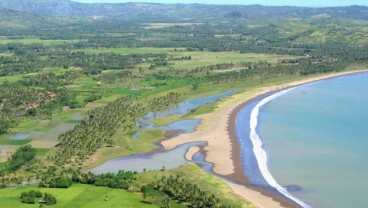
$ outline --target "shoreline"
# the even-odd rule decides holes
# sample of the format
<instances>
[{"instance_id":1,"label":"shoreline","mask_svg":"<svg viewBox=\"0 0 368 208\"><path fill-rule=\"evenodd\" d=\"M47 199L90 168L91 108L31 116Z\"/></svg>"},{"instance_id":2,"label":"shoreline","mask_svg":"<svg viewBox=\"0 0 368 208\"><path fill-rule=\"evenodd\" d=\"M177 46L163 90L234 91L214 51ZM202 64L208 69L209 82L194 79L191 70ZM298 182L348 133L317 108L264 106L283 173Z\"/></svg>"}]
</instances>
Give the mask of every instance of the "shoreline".
<instances>
[{"instance_id":1,"label":"shoreline","mask_svg":"<svg viewBox=\"0 0 368 208\"><path fill-rule=\"evenodd\" d=\"M231 156L235 164L235 171L232 175L224 176L226 178L236 183L233 184L228 183L233 189L237 189L237 191L244 192L247 194L251 194L242 190L242 186L245 186L247 188L259 193L260 194L271 199L277 203L279 203L280 207L291 208L296 208L300 206L298 204L287 200L275 194L261 188L254 187L249 184L249 180L246 176L246 171L243 167L241 160L241 149L237 139L236 130L236 119L238 115L239 111L251 103L263 97L273 93L273 92L269 93L261 94L251 99L247 100L243 103L239 105L231 112L230 117L227 128L232 145L236 149L233 149ZM267 207L269 206L262 205L260 207Z\"/></svg>"},{"instance_id":2,"label":"shoreline","mask_svg":"<svg viewBox=\"0 0 368 208\"><path fill-rule=\"evenodd\" d=\"M215 112L198 116L203 121L195 132L182 134L169 140L162 140L161 144L165 150L173 149L184 143L199 141L207 142L209 145L204 148L205 157L205 161L214 164L212 170L216 174L234 182L225 181L233 190L236 193L260 208L276 207L284 207L288 208L301 207L296 203L294 203L279 196L262 189L250 186L248 178L245 175L246 170L244 170L240 158L241 152L235 132L236 126L236 119L238 112L248 104L264 96L273 94L294 87L338 77L368 72L368 70L355 70L328 74L324 74L306 78L286 83L257 88L234 95L221 102Z\"/></svg>"}]
</instances>

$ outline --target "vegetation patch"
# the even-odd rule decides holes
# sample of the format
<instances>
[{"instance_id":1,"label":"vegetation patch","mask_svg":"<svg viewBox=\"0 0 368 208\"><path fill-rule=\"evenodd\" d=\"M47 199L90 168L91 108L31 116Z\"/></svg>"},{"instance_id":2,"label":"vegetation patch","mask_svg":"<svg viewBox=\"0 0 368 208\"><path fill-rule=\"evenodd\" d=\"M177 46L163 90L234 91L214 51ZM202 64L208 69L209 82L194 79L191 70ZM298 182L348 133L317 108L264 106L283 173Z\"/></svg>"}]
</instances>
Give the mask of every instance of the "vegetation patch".
<instances>
[{"instance_id":1,"label":"vegetation patch","mask_svg":"<svg viewBox=\"0 0 368 208\"><path fill-rule=\"evenodd\" d=\"M57 203L57 201L55 197L52 194L48 193L43 193L39 191L36 191L32 190L28 192L22 192L20 198L22 203L31 204L39 203L42 208L42 205L53 205ZM38 200L38 202L35 201Z\"/></svg>"},{"instance_id":2,"label":"vegetation patch","mask_svg":"<svg viewBox=\"0 0 368 208\"><path fill-rule=\"evenodd\" d=\"M7 163L7 164L4 169L1 170L1 174L3 175L6 173L12 173L16 171L29 162L35 158L37 150L28 145L25 146L21 147L18 149L16 151L11 157Z\"/></svg>"}]
</instances>

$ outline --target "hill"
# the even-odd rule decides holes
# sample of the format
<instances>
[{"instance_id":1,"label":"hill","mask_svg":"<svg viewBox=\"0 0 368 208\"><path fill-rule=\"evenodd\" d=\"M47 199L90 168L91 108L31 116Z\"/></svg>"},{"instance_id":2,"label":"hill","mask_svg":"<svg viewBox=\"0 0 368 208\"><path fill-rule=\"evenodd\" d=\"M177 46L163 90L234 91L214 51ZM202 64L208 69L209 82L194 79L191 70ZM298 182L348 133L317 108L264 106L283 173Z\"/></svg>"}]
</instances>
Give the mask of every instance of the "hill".
<instances>
[{"instance_id":1,"label":"hill","mask_svg":"<svg viewBox=\"0 0 368 208\"><path fill-rule=\"evenodd\" d=\"M0 34L4 36L16 36L20 34L24 34L33 33L33 31L37 30L41 27L46 28L50 28L53 24L53 22L44 17L38 15L22 12L6 9L0 8Z\"/></svg>"},{"instance_id":2,"label":"hill","mask_svg":"<svg viewBox=\"0 0 368 208\"><path fill-rule=\"evenodd\" d=\"M325 8L282 7L272 7L256 5L244 6L246 5L215 5L193 4L164 4L142 3L119 3L115 4L107 3L90 4L80 3L68 0L0 0L0 6L8 9L42 15L51 16L96 17L101 17L118 16L127 19L146 22L150 20L151 22L160 20L165 22L172 21L209 21L220 18L225 19L238 18L251 19L277 17L280 18L307 18L315 16L338 17L352 19L368 19L368 8L360 6Z\"/></svg>"}]
</instances>

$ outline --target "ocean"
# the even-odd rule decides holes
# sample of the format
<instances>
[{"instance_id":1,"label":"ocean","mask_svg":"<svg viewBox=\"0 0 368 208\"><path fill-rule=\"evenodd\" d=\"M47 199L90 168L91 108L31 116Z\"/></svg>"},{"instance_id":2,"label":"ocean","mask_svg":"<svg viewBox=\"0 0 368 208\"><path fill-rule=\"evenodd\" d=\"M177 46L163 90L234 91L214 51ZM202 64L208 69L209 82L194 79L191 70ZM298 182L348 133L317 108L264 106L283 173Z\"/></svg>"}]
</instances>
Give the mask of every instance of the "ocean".
<instances>
[{"instance_id":1,"label":"ocean","mask_svg":"<svg viewBox=\"0 0 368 208\"><path fill-rule=\"evenodd\" d=\"M341 208L352 207L356 208L367 207L366 196L368 192L368 73L338 77L296 87L258 99L240 111L237 118L237 134L242 150L242 160L246 173L253 185L265 187L278 192L305 207Z\"/></svg>"}]
</instances>

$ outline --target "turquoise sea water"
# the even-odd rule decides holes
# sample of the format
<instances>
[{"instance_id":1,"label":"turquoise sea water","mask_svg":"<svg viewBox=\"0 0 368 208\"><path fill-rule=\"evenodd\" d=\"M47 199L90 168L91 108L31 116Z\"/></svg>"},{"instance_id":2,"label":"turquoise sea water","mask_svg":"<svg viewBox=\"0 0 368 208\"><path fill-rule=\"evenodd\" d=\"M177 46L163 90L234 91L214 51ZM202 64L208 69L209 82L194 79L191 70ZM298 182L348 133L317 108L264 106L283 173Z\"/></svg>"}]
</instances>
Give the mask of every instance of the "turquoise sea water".
<instances>
[{"instance_id":1,"label":"turquoise sea water","mask_svg":"<svg viewBox=\"0 0 368 208\"><path fill-rule=\"evenodd\" d=\"M367 207L368 181L368 73L335 78L298 87L273 99L261 107L258 119L257 131L263 143L263 147L268 155L268 167L273 177L281 186L286 187L289 193L314 207L333 208L353 207L354 208Z\"/></svg>"}]
</instances>

